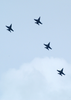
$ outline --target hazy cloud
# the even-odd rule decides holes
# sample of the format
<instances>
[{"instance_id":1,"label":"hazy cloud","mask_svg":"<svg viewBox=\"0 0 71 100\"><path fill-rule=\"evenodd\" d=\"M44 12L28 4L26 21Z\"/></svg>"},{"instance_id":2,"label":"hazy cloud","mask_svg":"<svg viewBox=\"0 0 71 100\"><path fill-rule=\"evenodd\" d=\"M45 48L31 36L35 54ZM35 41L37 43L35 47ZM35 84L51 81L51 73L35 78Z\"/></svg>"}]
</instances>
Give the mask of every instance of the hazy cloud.
<instances>
[{"instance_id":1,"label":"hazy cloud","mask_svg":"<svg viewBox=\"0 0 71 100\"><path fill-rule=\"evenodd\" d=\"M71 64L68 64L65 60L57 58L51 58L45 57L47 58L37 58L35 59L31 62L27 64L23 64L18 70L16 69L11 69L2 75L4 76L1 77L0 84L0 89L1 93L0 100L64 100L62 99L67 100L71 100L71 94L70 96L71 88L71 79L70 81L71 75ZM64 73L67 75L63 76L60 76L57 71L57 69L62 69L60 68L64 68Z\"/></svg>"}]
</instances>

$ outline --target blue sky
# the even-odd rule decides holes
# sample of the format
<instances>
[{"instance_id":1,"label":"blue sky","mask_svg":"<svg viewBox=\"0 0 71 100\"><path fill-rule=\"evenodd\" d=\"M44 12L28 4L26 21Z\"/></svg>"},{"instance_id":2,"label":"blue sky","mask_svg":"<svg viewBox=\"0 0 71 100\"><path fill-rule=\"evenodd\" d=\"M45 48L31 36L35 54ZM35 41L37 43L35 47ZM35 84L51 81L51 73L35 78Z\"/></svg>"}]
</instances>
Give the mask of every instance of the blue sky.
<instances>
[{"instance_id":1,"label":"blue sky","mask_svg":"<svg viewBox=\"0 0 71 100\"><path fill-rule=\"evenodd\" d=\"M30 92L28 92L27 91L25 95L27 95L30 99L31 100L34 98L34 100L35 100L35 96L37 95L36 99L43 100L48 100L46 99L52 100L54 96L54 100L58 99L57 98L68 100L66 99L70 100L71 96L69 94L65 95L64 96L64 92L61 93L62 90L63 92L64 90L66 94L67 89L69 92L67 93L70 93L70 89L71 87L69 84L70 82L71 83L69 78L67 77L71 76L69 69L70 70L71 63L70 62L71 58L70 54L71 50L70 42L71 44L71 12L70 14L71 8L71 1L69 0L58 0L60 1L54 0L49 0L51 1L43 0L45 1L37 0L19 0L1 0L0 3L0 50L0 75L1 75L0 79L1 87L2 87L0 91L1 95L1 96L0 100L7 100L12 98L12 100L27 100L29 99L25 96L22 95L26 92L22 90L21 84L28 91L32 90L29 88L31 87L32 89L32 84L34 84L33 87L37 86L36 87L36 93L35 91L34 93L35 89ZM44 85L48 83L49 84L54 83L53 76L54 73L54 78L54 79L58 80L59 78L59 82L55 81L56 84L60 83L58 93L57 97L55 97L56 90L53 88L54 86L52 85L52 92L50 91L51 92L46 91L51 89L49 88L48 90L48 85ZM64 70L68 76L60 77L55 70L63 68L64 68ZM45 49L43 44L48 42L52 42L51 43L52 50L49 50L49 51ZM35 17L36 19L40 16L41 18L41 22L44 24L39 26L35 24L34 19ZM11 33L7 31L5 25L9 25L12 23L14 31L15 32L11 32ZM43 73L45 73L45 70L42 73L41 71L41 66L43 71L43 69L49 70L52 74L50 76L50 73L45 75ZM55 64L53 67L53 62L51 67L46 67L49 66L51 64L52 60L52 57ZM17 83L15 84L14 83L19 81L18 77L22 78L20 84ZM43 84L43 89L40 87L39 89L39 93L37 93L39 85L40 82L42 87ZM18 84L17 87L9 90L10 86L12 87L12 86L16 87L16 84ZM18 70L20 74L23 68L22 75L21 75L15 72L17 72ZM16 94L12 94L13 92L13 91L17 91L18 89L19 93L15 92ZM30 68L36 70L30 72ZM25 83L26 84L27 81L29 83L26 85L26 86L23 84L21 83ZM52 93L54 92L53 96L51 98L51 93ZM45 77L48 77L48 80L50 83L47 82L47 78ZM11 93L12 95L13 96L8 97ZM24 68L27 67L27 68L24 72ZM37 66L39 66L39 70L38 71ZM30 76L34 74L33 78ZM27 76L28 81L24 80L26 79ZM33 63L31 66L30 67L30 63ZM17 78L13 79L15 75L16 77ZM68 81L69 83L65 84L65 82L67 82ZM46 92L40 92L41 91L45 90L44 91ZM64 89L64 83L65 85L65 90ZM11 83L10 81L7 81L11 79ZM68 85L70 87L66 87L66 86ZM51 63L46 63L46 62L50 62ZM11 73L14 72L14 75ZM27 85L30 87L27 88L27 86ZM30 95L33 94L33 97ZM28 74L26 77L26 73ZM52 81L49 80L51 78ZM9 84L5 84L5 82L7 83ZM36 80L36 85L34 83L35 83ZM33 66L37 65L36 66L36 67ZM12 75L11 76L11 77L8 76ZM46 58L47 60L44 59ZM28 69L29 66L29 71ZM42 63L43 61L43 65ZM28 64L28 68L27 66ZM54 72L53 71L54 68ZM48 76L49 74L49 78ZM39 79L39 83L38 82Z\"/></svg>"}]
</instances>

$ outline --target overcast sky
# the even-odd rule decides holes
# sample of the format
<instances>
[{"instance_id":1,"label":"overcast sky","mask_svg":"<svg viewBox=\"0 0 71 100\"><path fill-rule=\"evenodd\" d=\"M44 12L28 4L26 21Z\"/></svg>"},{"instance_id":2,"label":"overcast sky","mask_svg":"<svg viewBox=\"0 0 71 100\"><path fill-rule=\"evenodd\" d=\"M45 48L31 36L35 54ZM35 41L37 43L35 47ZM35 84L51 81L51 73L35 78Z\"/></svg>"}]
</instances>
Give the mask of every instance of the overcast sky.
<instances>
[{"instance_id":1,"label":"overcast sky","mask_svg":"<svg viewBox=\"0 0 71 100\"><path fill-rule=\"evenodd\" d=\"M0 100L71 100L71 79L70 81L71 75L71 47L71 1L69 0L19 0L1 0L0 3ZM64 68L64 72L66 75L61 77L58 73L56 69L62 69L60 68ZM52 47L52 50L49 50L49 51L45 49L43 44L46 43L50 42L50 46ZM39 25L35 24L35 21L33 20L38 18L41 17L40 21L44 24L37 26ZM11 23L14 30L14 32L9 32L5 26L9 26Z\"/></svg>"}]
</instances>

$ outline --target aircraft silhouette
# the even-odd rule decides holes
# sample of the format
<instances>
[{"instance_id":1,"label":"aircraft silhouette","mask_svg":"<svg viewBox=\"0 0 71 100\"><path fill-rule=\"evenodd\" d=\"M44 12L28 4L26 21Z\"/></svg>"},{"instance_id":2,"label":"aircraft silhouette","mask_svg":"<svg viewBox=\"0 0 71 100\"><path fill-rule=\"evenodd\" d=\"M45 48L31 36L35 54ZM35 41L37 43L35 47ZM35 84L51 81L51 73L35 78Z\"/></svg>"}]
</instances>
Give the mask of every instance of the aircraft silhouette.
<instances>
[{"instance_id":1,"label":"aircraft silhouette","mask_svg":"<svg viewBox=\"0 0 71 100\"><path fill-rule=\"evenodd\" d=\"M33 19L37 22L34 22L39 25L39 24L43 24L40 22L40 17L37 19Z\"/></svg>"},{"instance_id":2,"label":"aircraft silhouette","mask_svg":"<svg viewBox=\"0 0 71 100\"><path fill-rule=\"evenodd\" d=\"M44 47L49 50L49 49L53 49L50 47L50 42L47 44L43 44L47 47Z\"/></svg>"},{"instance_id":3,"label":"aircraft silhouette","mask_svg":"<svg viewBox=\"0 0 71 100\"><path fill-rule=\"evenodd\" d=\"M12 23L10 26L6 26L8 31L11 31L9 32L14 31L12 28Z\"/></svg>"},{"instance_id":4,"label":"aircraft silhouette","mask_svg":"<svg viewBox=\"0 0 71 100\"><path fill-rule=\"evenodd\" d=\"M62 74L65 75L63 72L63 68L60 70L56 70L60 73L57 73L62 76Z\"/></svg>"}]
</instances>

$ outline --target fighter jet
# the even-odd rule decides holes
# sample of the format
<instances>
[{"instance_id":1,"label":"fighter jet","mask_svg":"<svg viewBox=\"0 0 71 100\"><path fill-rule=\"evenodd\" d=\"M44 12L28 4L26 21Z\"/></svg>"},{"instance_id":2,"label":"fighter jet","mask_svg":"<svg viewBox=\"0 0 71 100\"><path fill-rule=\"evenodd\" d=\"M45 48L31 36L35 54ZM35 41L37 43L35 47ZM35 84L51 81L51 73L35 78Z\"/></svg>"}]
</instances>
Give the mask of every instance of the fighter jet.
<instances>
[{"instance_id":1,"label":"fighter jet","mask_svg":"<svg viewBox=\"0 0 71 100\"><path fill-rule=\"evenodd\" d=\"M43 24L40 22L40 17L37 19L33 19L37 22L34 22L39 25L39 24Z\"/></svg>"},{"instance_id":2,"label":"fighter jet","mask_svg":"<svg viewBox=\"0 0 71 100\"><path fill-rule=\"evenodd\" d=\"M9 32L14 31L12 28L12 23L10 26L6 26L8 31L11 31Z\"/></svg>"},{"instance_id":3,"label":"fighter jet","mask_svg":"<svg viewBox=\"0 0 71 100\"><path fill-rule=\"evenodd\" d=\"M62 74L65 75L63 72L63 68L60 70L56 70L60 73L57 73L62 76Z\"/></svg>"},{"instance_id":4,"label":"fighter jet","mask_svg":"<svg viewBox=\"0 0 71 100\"><path fill-rule=\"evenodd\" d=\"M50 42L47 44L43 44L47 47L44 47L49 50L49 49L53 49L50 47Z\"/></svg>"}]
</instances>

